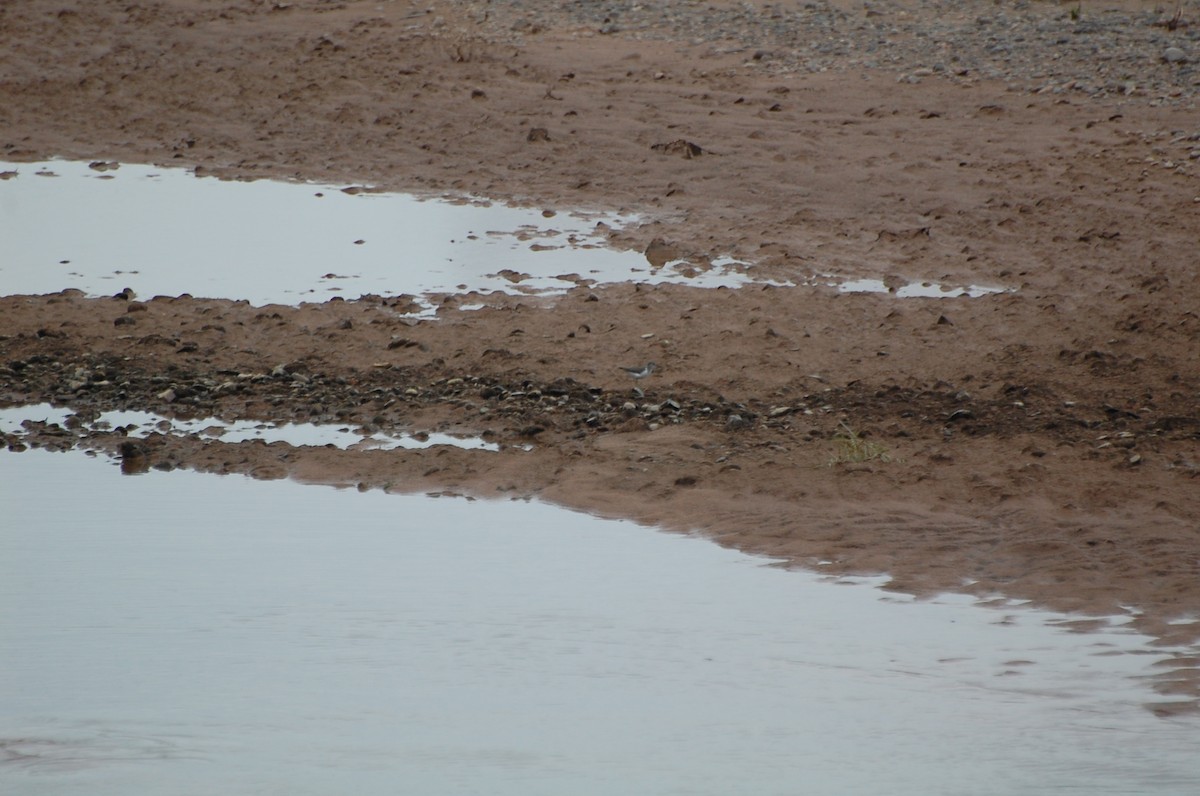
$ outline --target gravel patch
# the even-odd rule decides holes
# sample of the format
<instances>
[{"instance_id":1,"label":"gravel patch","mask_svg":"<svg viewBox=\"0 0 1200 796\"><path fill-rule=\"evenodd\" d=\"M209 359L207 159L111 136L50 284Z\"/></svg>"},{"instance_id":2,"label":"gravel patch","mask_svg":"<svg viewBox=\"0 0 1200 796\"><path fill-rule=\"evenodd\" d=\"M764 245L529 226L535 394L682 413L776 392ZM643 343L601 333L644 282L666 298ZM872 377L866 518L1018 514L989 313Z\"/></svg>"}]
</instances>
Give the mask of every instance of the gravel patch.
<instances>
[{"instance_id":1,"label":"gravel patch","mask_svg":"<svg viewBox=\"0 0 1200 796\"><path fill-rule=\"evenodd\" d=\"M495 0L475 7L472 15L489 38L514 42L549 29L576 29L580 37L613 36L647 40L676 40L720 54L746 54L746 65L778 74L833 71L878 70L894 73L898 81L913 83L935 78L961 83L1000 79L1019 91L1143 97L1154 103L1193 103L1200 89L1200 8L1167 7L1140 9L1105 8L1090 4L1067 5L1049 2L925 2L873 0L849 11L821 1L790 5L665 0L651 4L627 0L556 2L552 0Z\"/></svg>"}]
</instances>

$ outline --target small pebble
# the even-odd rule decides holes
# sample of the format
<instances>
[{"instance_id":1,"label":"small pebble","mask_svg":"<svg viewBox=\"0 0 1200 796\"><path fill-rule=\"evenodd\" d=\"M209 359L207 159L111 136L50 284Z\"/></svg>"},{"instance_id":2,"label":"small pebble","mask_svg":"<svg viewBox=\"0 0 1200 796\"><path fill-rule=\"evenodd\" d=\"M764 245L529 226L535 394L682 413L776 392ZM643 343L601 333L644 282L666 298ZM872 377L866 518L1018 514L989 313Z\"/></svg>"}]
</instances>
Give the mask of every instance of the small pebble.
<instances>
[{"instance_id":1,"label":"small pebble","mask_svg":"<svg viewBox=\"0 0 1200 796\"><path fill-rule=\"evenodd\" d=\"M1168 47L1163 53L1162 57L1164 61L1171 64L1186 63L1188 60L1186 53L1181 49L1177 47Z\"/></svg>"}]
</instances>

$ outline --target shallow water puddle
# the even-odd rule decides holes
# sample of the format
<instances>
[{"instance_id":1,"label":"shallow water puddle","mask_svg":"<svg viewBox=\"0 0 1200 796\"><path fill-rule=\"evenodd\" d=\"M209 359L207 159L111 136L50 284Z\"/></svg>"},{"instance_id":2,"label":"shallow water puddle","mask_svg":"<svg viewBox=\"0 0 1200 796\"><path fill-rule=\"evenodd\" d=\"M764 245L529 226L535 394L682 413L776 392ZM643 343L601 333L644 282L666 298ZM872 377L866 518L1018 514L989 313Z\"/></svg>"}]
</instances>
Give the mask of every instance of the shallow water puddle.
<instances>
[{"instance_id":1,"label":"shallow water puddle","mask_svg":"<svg viewBox=\"0 0 1200 796\"><path fill-rule=\"evenodd\" d=\"M497 203L426 200L410 195L266 180L234 181L195 177L190 171L125 164L102 164L99 170L77 162L0 163L0 196L0 228L4 229L5 256L0 263L0 284L5 294L46 294L72 287L93 295L110 295L129 287L142 297L187 293L206 298L244 299L256 304L324 301L334 296L459 293L467 291L535 292L564 291L579 283L625 281L676 282L705 287L734 286L748 281L728 264L705 270L679 263L652 270L644 255L607 248L597 223L618 227L633 219L619 214L573 215L510 207Z\"/></svg>"},{"instance_id":2,"label":"shallow water puddle","mask_svg":"<svg viewBox=\"0 0 1200 796\"><path fill-rule=\"evenodd\" d=\"M879 279L847 279L830 273L792 280L753 280L746 274L751 265L724 256L707 265L677 260L655 267L640 253L607 248L601 225L617 227L637 221L633 215L613 213L569 214L510 207L499 203L422 199L413 195L270 180L235 181L195 177L192 172L141 165L53 161L41 163L0 162L0 227L5 230L6 257L0 263L0 280L4 294L46 294L73 287L91 295L110 295L129 287L142 297L188 293L202 297L288 304L370 294L424 296L423 315L436 309L431 296L469 292L554 293L582 284L628 281L683 284L706 288L750 285L833 287L842 292L880 292L902 297L957 298L1005 292L1005 288L913 282L892 288Z\"/></svg>"},{"instance_id":3,"label":"shallow water puddle","mask_svg":"<svg viewBox=\"0 0 1200 796\"><path fill-rule=\"evenodd\" d=\"M137 411L111 411L100 413L94 420L80 421L83 427L97 431L106 431L123 427L130 438L142 438L153 432L175 436L197 435L230 443L261 440L267 443L284 442L294 446L331 446L348 450L380 449L389 450L400 448L416 449L447 445L474 450L499 450L499 445L474 437L422 432L400 436L338 424L288 423L268 423L254 420L226 421L210 417L190 419L169 418L149 412ZM0 408L0 433L19 434L26 422L54 424L64 426L75 412L68 408L42 404Z\"/></svg>"},{"instance_id":4,"label":"shallow water puddle","mask_svg":"<svg viewBox=\"0 0 1200 796\"><path fill-rule=\"evenodd\" d=\"M575 514L537 503L465 501L347 491L176 471L124 479L114 465L94 456L33 452L0 454L4 522L0 528L0 791L37 794L240 793L734 794L1194 793L1196 720L1157 720L1141 705L1154 697L1136 681L1160 657L1143 638L1116 627L1085 635L1047 626L1062 616L1033 610L984 610L957 596L921 602L778 568L705 541Z\"/></svg>"},{"instance_id":5,"label":"shallow water puddle","mask_svg":"<svg viewBox=\"0 0 1200 796\"><path fill-rule=\"evenodd\" d=\"M957 298L962 297L977 298L982 296L1010 292L1005 288L971 285L964 287L950 287L934 282L911 282L891 288L883 279L864 279L842 280L832 274L824 277L831 280L828 284L836 288L839 292L856 293L890 293L899 298Z\"/></svg>"}]
</instances>

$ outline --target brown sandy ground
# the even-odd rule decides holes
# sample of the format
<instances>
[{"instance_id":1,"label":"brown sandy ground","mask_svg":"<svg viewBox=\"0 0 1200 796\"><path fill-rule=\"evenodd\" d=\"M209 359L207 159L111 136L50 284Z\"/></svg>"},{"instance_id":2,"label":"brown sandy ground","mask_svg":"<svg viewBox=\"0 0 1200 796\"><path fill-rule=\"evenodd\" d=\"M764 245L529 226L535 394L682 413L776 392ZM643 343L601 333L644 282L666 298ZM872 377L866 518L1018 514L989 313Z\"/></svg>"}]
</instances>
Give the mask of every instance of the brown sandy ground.
<instances>
[{"instance_id":1,"label":"brown sandy ground","mask_svg":"<svg viewBox=\"0 0 1200 796\"><path fill-rule=\"evenodd\" d=\"M512 22L511 7L393 2L30 2L0 6L0 157L13 161L60 157L183 165L226 177L293 177L434 192L467 192L543 206L623 208L645 213L644 225L612 233L613 245L685 256L701 267L720 254L745 258L755 276L802 282L818 273L1005 287L1011 292L971 299L907 299L805 286L707 290L676 286L582 284L562 298L486 297L487 309L462 313L448 296L434 321L404 319L407 297L379 296L291 308L184 297L86 298L78 294L0 299L0 404L58 401L81 413L124 406L183 416L333 421L385 428L477 432L503 445L499 454L454 450L350 452L154 437L127 452L130 466L184 467L398 490L542 498L580 509L708 535L725 544L836 572L890 572L894 588L920 593L946 589L1029 598L1055 608L1101 613L1132 605L1144 612L1135 625L1170 645L1197 643L1197 626L1168 622L1200 613L1199 196L1195 86L1147 56L1142 84L1179 83L1159 94L1036 93L969 74L897 82L895 71L858 65L818 72L767 68L745 48L673 36L671 26L600 36L589 22L545 12L531 31ZM121 438L82 427L37 429L8 444L117 448ZM1186 710L1200 694L1197 659L1179 657L1157 686ZM638 398L617 366L651 359L662 365ZM846 427L884 456L844 462ZM1064 13L1048 2L1028 11L1054 26Z\"/></svg>"}]
</instances>

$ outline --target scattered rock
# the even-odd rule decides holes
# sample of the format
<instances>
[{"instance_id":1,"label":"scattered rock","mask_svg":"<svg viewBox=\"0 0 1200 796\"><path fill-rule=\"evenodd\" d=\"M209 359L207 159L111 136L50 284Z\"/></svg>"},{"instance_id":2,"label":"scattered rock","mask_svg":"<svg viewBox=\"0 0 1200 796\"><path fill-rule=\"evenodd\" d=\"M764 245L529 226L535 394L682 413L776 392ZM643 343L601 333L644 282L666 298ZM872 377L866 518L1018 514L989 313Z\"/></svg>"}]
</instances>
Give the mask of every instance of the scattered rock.
<instances>
[{"instance_id":1,"label":"scattered rock","mask_svg":"<svg viewBox=\"0 0 1200 796\"><path fill-rule=\"evenodd\" d=\"M664 154L679 155L687 159L691 159L703 155L705 151L700 147L692 142L682 139L678 139L668 143L658 143L651 146L652 150L660 152Z\"/></svg>"},{"instance_id":2,"label":"scattered rock","mask_svg":"<svg viewBox=\"0 0 1200 796\"><path fill-rule=\"evenodd\" d=\"M661 238L655 238L648 245L644 253L647 260L652 267L656 269L661 268L670 262L681 259L683 254L678 246Z\"/></svg>"},{"instance_id":3,"label":"scattered rock","mask_svg":"<svg viewBox=\"0 0 1200 796\"><path fill-rule=\"evenodd\" d=\"M1162 60L1167 63L1172 64L1176 64L1187 63L1189 59L1184 51L1177 47L1172 46L1165 49L1162 55Z\"/></svg>"},{"instance_id":4,"label":"scattered rock","mask_svg":"<svg viewBox=\"0 0 1200 796\"><path fill-rule=\"evenodd\" d=\"M499 270L496 275L513 284L517 284L530 278L529 274L516 271L508 268Z\"/></svg>"},{"instance_id":5,"label":"scattered rock","mask_svg":"<svg viewBox=\"0 0 1200 796\"><path fill-rule=\"evenodd\" d=\"M740 415L735 413L728 416L725 426L727 430L732 431L743 430L750 427L750 422Z\"/></svg>"},{"instance_id":6,"label":"scattered rock","mask_svg":"<svg viewBox=\"0 0 1200 796\"><path fill-rule=\"evenodd\" d=\"M628 433L651 430L651 425L643 418L639 416L628 418L628 419L613 428L615 432L622 433Z\"/></svg>"},{"instance_id":7,"label":"scattered rock","mask_svg":"<svg viewBox=\"0 0 1200 796\"><path fill-rule=\"evenodd\" d=\"M150 465L146 447L141 441L125 441L118 446L118 453L121 458L121 470L123 474L130 475L147 473Z\"/></svg>"}]
</instances>

